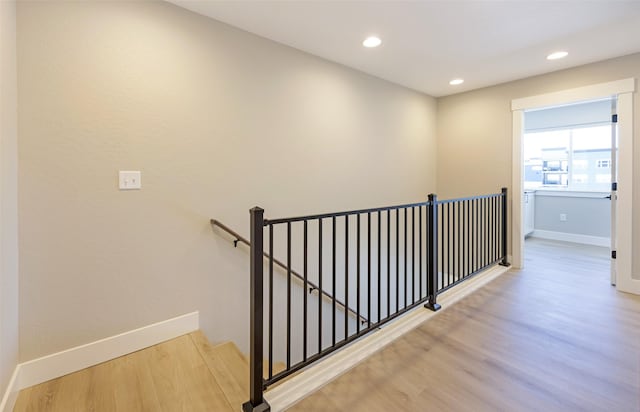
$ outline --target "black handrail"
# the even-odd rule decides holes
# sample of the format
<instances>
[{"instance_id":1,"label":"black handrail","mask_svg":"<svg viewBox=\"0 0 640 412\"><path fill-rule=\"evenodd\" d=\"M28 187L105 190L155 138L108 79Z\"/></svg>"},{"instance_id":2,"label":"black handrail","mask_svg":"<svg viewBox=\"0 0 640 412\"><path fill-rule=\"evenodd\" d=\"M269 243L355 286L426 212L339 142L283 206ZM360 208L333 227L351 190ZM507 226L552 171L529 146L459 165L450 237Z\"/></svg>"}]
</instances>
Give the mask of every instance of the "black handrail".
<instances>
[{"instance_id":1,"label":"black handrail","mask_svg":"<svg viewBox=\"0 0 640 412\"><path fill-rule=\"evenodd\" d=\"M265 219L264 224L266 225L270 224L272 225L284 223L289 223L308 220L313 220L354 215L358 214L373 213L392 210L403 209L414 207L426 206L430 203L428 202L423 202L391 206L355 210L333 213L328 213L294 217L291 218Z\"/></svg>"},{"instance_id":2,"label":"black handrail","mask_svg":"<svg viewBox=\"0 0 640 412\"><path fill-rule=\"evenodd\" d=\"M428 206L430 202L426 201L427 202L422 202L372 208L346 211L334 213L327 213L287 218L267 219L263 220L265 225L272 224L290 223L308 220L315 220L320 219L347 216L360 214L371 213L401 209L406 209L416 207ZM437 204L444 204L472 200L502 197L502 193L491 194L444 200L439 200Z\"/></svg>"},{"instance_id":3,"label":"black handrail","mask_svg":"<svg viewBox=\"0 0 640 412\"><path fill-rule=\"evenodd\" d=\"M245 244L246 246L251 247L250 241L243 237L233 230L216 219L209 219L212 226L217 226L235 238L234 245L235 247L239 243ZM353 316L360 319L360 323L366 323L367 319L359 314L354 310L348 307L340 300L336 299L335 301L337 305L343 309L347 309L347 312ZM309 293L311 293L315 290L319 291L326 298L333 302L333 296L329 293L320 289L320 287L307 279L306 281L309 287ZM289 270L286 264L274 258L273 262L285 271ZM299 280L303 282L305 281L304 276L291 269L291 274ZM270 259L269 253L263 251L263 258Z\"/></svg>"}]
</instances>

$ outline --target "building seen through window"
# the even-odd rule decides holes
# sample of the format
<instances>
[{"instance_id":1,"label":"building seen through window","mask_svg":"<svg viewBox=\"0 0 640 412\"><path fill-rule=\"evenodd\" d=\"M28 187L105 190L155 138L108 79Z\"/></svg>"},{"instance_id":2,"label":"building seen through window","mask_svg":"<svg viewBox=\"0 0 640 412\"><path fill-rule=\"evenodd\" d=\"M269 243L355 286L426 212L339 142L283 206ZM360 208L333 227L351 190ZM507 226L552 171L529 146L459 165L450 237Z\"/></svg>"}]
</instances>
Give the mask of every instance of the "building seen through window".
<instances>
[{"instance_id":1,"label":"building seen through window","mask_svg":"<svg viewBox=\"0 0 640 412\"><path fill-rule=\"evenodd\" d=\"M525 187L530 189L543 188L550 188L591 191L608 191L611 183L611 125L602 125L600 126L580 127L557 130L529 132L524 134L524 179Z\"/></svg>"}]
</instances>

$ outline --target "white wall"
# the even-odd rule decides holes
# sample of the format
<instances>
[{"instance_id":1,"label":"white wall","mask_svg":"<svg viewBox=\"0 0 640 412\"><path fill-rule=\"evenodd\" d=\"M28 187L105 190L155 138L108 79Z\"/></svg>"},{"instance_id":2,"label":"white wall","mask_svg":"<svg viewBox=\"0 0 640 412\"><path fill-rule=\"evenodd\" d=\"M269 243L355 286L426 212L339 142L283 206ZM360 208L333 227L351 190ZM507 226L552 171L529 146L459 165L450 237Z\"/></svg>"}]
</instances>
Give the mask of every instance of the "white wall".
<instances>
[{"instance_id":1,"label":"white wall","mask_svg":"<svg viewBox=\"0 0 640 412\"><path fill-rule=\"evenodd\" d=\"M216 218L248 237L248 210L256 204L266 209L266 218L426 200L435 187L435 99L269 41L162 2L53 2L19 2L18 9L20 264L20 359L26 360L198 309L203 329L213 341L233 340L246 350L248 338L248 256L243 248L234 249L228 239L211 229L208 218ZM117 170L142 170L142 191L118 192Z\"/></svg>"},{"instance_id":2,"label":"white wall","mask_svg":"<svg viewBox=\"0 0 640 412\"><path fill-rule=\"evenodd\" d=\"M17 244L17 162L16 63L16 2L3 0L0 4L0 394L4 392L18 359L18 295Z\"/></svg>"}]
</instances>

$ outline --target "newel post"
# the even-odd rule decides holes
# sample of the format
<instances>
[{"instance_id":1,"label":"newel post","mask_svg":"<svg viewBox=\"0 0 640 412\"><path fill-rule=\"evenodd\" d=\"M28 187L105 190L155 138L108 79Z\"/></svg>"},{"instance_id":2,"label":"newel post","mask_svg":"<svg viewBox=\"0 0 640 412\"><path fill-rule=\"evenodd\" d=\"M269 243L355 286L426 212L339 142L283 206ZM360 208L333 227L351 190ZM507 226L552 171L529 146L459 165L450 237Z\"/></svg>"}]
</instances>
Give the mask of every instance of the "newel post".
<instances>
[{"instance_id":1,"label":"newel post","mask_svg":"<svg viewBox=\"0 0 640 412\"><path fill-rule=\"evenodd\" d=\"M264 400L263 393L263 306L263 244L264 210L258 207L254 207L250 211L250 324L250 386L249 401L243 404L242 408L244 412L263 412L270 411L270 405Z\"/></svg>"},{"instance_id":2,"label":"newel post","mask_svg":"<svg viewBox=\"0 0 640 412\"><path fill-rule=\"evenodd\" d=\"M428 199L429 203L427 207L427 257L427 275L428 301L424 306L433 311L438 311L441 307L436 301L438 289L438 263L437 259L438 253L438 249L437 236L438 232L437 205L437 196L434 194L429 194Z\"/></svg>"},{"instance_id":3,"label":"newel post","mask_svg":"<svg viewBox=\"0 0 640 412\"><path fill-rule=\"evenodd\" d=\"M506 266L511 266L507 259L507 238L508 234L507 227L507 193L508 191L506 187L501 188L502 198L501 196L502 204L502 259L499 265Z\"/></svg>"}]
</instances>

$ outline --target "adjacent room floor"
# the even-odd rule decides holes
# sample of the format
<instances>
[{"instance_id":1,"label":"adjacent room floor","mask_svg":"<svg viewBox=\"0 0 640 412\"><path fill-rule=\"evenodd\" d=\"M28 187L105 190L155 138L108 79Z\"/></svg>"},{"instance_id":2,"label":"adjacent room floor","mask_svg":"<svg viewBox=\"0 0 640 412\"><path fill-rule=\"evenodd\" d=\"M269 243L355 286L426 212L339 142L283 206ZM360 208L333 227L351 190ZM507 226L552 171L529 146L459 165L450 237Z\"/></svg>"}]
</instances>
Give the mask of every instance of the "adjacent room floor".
<instances>
[{"instance_id":1,"label":"adjacent room floor","mask_svg":"<svg viewBox=\"0 0 640 412\"><path fill-rule=\"evenodd\" d=\"M422 411L428 410L457 411L640 411L640 297L618 292L610 284L607 249L560 242L532 239L527 241L526 269L510 271L406 335L290 409L294 411Z\"/></svg>"}]
</instances>

